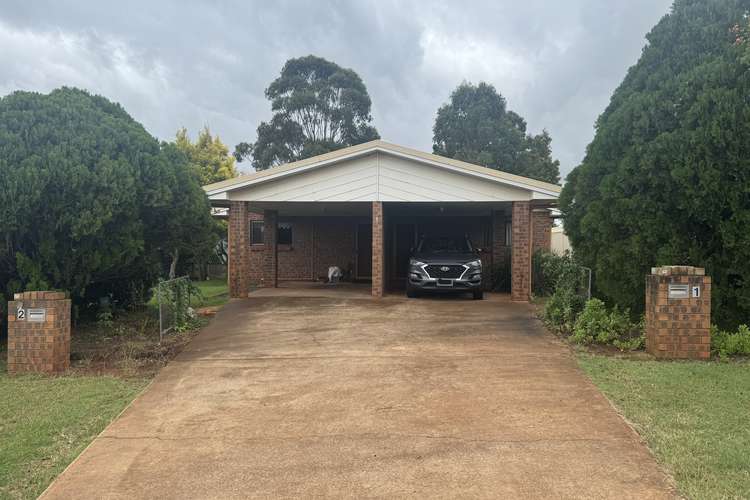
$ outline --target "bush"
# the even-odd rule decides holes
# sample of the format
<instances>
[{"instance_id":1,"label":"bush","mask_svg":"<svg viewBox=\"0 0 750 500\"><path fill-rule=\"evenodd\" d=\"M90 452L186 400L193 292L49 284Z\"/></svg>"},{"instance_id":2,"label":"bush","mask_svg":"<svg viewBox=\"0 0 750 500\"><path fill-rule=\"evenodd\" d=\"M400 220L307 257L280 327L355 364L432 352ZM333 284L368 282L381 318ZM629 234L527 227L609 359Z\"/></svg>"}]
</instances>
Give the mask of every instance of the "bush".
<instances>
[{"instance_id":1,"label":"bush","mask_svg":"<svg viewBox=\"0 0 750 500\"><path fill-rule=\"evenodd\" d=\"M586 345L603 340L608 340L610 335L610 316L605 304L598 299L594 298L586 302L582 312L577 318L575 322L570 340L576 343Z\"/></svg>"},{"instance_id":2,"label":"bush","mask_svg":"<svg viewBox=\"0 0 750 500\"><path fill-rule=\"evenodd\" d=\"M721 330L717 326L712 326L711 331L711 349L713 353L721 357L736 355L750 355L750 328L744 324L740 325L737 332L729 332Z\"/></svg>"},{"instance_id":3,"label":"bush","mask_svg":"<svg viewBox=\"0 0 750 500\"><path fill-rule=\"evenodd\" d=\"M610 312L602 301L594 298L586 302L585 306L575 322L570 340L575 343L586 345L592 344L613 345L621 350L634 350L643 346L643 325L639 323L633 323L630 319L628 311L621 311L616 307Z\"/></svg>"},{"instance_id":4,"label":"bush","mask_svg":"<svg viewBox=\"0 0 750 500\"><path fill-rule=\"evenodd\" d=\"M585 301L584 297L572 292L569 288L564 287L556 290L546 303L543 314L544 321L548 328L564 335L569 335L572 331L575 322L578 315L583 309Z\"/></svg>"},{"instance_id":5,"label":"bush","mask_svg":"<svg viewBox=\"0 0 750 500\"><path fill-rule=\"evenodd\" d=\"M749 3L745 0L720 1L680 0L650 33L638 63L631 67L596 124L596 135L586 150L585 159L567 177L559 200L566 231L578 259L595 270L597 296L640 313L644 307L644 277L652 266L667 264L701 265L712 278L713 318L721 327L734 329L750 317L750 208L748 193L750 182L750 111L747 39L738 47L736 34L728 33L728 27L746 23Z\"/></svg>"},{"instance_id":6,"label":"bush","mask_svg":"<svg viewBox=\"0 0 750 500\"><path fill-rule=\"evenodd\" d=\"M569 251L561 256L545 251L536 251L532 258L532 281L533 293L538 296L547 296L551 295L560 288L565 288L574 293L586 294L588 285L587 280L588 276L586 270L578 264Z\"/></svg>"},{"instance_id":7,"label":"bush","mask_svg":"<svg viewBox=\"0 0 750 500\"><path fill-rule=\"evenodd\" d=\"M4 242L0 247L0 304L15 292L36 289L59 289L68 291L76 306L97 302L100 297L109 297L114 305L126 306L141 298L164 272L162 262L188 259L196 254L212 250L218 237L214 235L209 203L190 164L174 146L160 143L117 104L77 89L62 88L45 95L28 92L16 92L0 99L0 208L0 227Z\"/></svg>"}]
</instances>

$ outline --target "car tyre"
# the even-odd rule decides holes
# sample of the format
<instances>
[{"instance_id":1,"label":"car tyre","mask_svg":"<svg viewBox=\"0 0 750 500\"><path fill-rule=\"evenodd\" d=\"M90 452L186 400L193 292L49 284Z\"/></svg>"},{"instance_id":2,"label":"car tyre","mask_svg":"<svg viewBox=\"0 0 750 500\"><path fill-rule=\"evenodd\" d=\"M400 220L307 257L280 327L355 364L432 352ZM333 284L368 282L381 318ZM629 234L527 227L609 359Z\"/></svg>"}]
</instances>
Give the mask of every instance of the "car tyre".
<instances>
[{"instance_id":1,"label":"car tyre","mask_svg":"<svg viewBox=\"0 0 750 500\"><path fill-rule=\"evenodd\" d=\"M483 290L477 290L473 291L473 299L476 300L483 300Z\"/></svg>"},{"instance_id":2,"label":"car tyre","mask_svg":"<svg viewBox=\"0 0 750 500\"><path fill-rule=\"evenodd\" d=\"M407 287L406 292L406 296L409 298L417 298L418 296L417 292L414 289Z\"/></svg>"}]
</instances>

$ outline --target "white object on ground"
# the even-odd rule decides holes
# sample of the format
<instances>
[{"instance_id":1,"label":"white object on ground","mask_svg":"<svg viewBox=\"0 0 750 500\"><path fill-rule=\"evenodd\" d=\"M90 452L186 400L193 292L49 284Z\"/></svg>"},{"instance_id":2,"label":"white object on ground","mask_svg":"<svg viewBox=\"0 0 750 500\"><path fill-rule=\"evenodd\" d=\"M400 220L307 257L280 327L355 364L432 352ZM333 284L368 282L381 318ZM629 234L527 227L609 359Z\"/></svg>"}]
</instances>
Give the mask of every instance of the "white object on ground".
<instances>
[{"instance_id":1,"label":"white object on ground","mask_svg":"<svg viewBox=\"0 0 750 500\"><path fill-rule=\"evenodd\" d=\"M328 270L328 282L331 283L337 283L343 275L342 270L337 266L331 266Z\"/></svg>"}]
</instances>

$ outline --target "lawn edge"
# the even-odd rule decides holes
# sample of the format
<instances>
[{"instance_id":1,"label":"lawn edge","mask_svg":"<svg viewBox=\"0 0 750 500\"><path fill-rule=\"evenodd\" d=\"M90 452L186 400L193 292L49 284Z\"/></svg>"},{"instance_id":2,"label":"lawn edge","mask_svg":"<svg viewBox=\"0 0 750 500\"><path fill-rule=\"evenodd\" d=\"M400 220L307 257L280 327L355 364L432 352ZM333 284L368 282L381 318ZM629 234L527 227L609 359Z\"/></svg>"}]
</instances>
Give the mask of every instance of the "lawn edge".
<instances>
[{"instance_id":1,"label":"lawn edge","mask_svg":"<svg viewBox=\"0 0 750 500\"><path fill-rule=\"evenodd\" d=\"M576 367L586 379L604 398L610 406L636 437L639 442L646 448L658 466L660 470L668 479L669 484L675 494L676 498L683 499L687 499L680 489L672 471L657 455L651 447L643 435L638 431L637 424L626 417L622 410L611 400L603 390L601 390L585 370L580 366L579 359L580 356L589 356L594 357L598 356L607 357L602 355L593 353L586 351L578 352L571 346L569 346L576 363ZM624 359L628 362L633 360Z\"/></svg>"},{"instance_id":2,"label":"lawn edge","mask_svg":"<svg viewBox=\"0 0 750 500\"><path fill-rule=\"evenodd\" d=\"M155 381L156 377L152 377L149 381L129 403L115 416L112 419L80 452L47 486L36 498L40 499L46 495L48 491L59 479L70 468L79 461L81 457L94 443L98 439L108 430L111 425L115 422L138 400L142 397Z\"/></svg>"}]
</instances>

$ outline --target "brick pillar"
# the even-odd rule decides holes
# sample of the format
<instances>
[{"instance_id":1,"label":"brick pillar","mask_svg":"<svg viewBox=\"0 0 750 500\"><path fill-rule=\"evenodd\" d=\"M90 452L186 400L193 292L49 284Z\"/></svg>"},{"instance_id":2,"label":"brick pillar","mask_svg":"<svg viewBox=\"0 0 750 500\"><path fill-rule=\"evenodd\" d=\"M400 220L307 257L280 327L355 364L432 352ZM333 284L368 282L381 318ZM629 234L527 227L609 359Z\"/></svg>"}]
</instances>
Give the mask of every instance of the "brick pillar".
<instances>
[{"instance_id":1,"label":"brick pillar","mask_svg":"<svg viewBox=\"0 0 750 500\"><path fill-rule=\"evenodd\" d=\"M231 202L229 210L228 239L228 271L227 275L230 298L246 298L249 291L249 224L247 206L247 202Z\"/></svg>"},{"instance_id":2,"label":"brick pillar","mask_svg":"<svg viewBox=\"0 0 750 500\"><path fill-rule=\"evenodd\" d=\"M512 238L511 261L511 301L529 301L531 294L531 244L532 224L530 202L524 201L517 201L512 203Z\"/></svg>"},{"instance_id":3,"label":"brick pillar","mask_svg":"<svg viewBox=\"0 0 750 500\"><path fill-rule=\"evenodd\" d=\"M70 364L71 301L65 297L63 292L38 291L14 294L14 300L8 303L8 374L33 372L52 373L59 373L68 369Z\"/></svg>"},{"instance_id":4,"label":"brick pillar","mask_svg":"<svg viewBox=\"0 0 750 500\"><path fill-rule=\"evenodd\" d=\"M384 246L384 225L383 206L381 201L373 201L372 207L372 296L381 298L384 294L384 259L385 255Z\"/></svg>"},{"instance_id":5,"label":"brick pillar","mask_svg":"<svg viewBox=\"0 0 750 500\"><path fill-rule=\"evenodd\" d=\"M658 358L709 359L710 355L711 289L711 278L705 275L704 269L687 266L664 266L652 269L651 275L646 275L646 305L645 310L646 334L646 351Z\"/></svg>"},{"instance_id":6,"label":"brick pillar","mask_svg":"<svg viewBox=\"0 0 750 500\"><path fill-rule=\"evenodd\" d=\"M547 252L551 251L551 237L552 219L550 216L549 210L545 209L532 210L532 225L533 229L532 244L532 253L542 250Z\"/></svg>"},{"instance_id":7,"label":"brick pillar","mask_svg":"<svg viewBox=\"0 0 750 500\"><path fill-rule=\"evenodd\" d=\"M263 277L263 287L274 288L278 287L278 247L277 243L278 227L278 213L274 210L264 210L264 244L263 267L262 273Z\"/></svg>"}]
</instances>

